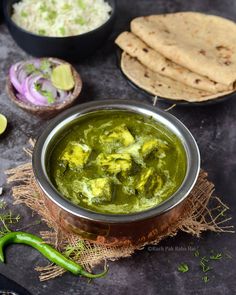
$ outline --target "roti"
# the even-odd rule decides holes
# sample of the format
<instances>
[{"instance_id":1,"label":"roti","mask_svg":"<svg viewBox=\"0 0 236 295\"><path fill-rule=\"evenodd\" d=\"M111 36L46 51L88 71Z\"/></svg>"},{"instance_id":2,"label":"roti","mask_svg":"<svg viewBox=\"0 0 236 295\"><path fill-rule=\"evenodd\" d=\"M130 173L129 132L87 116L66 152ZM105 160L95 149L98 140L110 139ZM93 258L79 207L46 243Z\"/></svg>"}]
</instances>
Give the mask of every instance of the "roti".
<instances>
[{"instance_id":1,"label":"roti","mask_svg":"<svg viewBox=\"0 0 236 295\"><path fill-rule=\"evenodd\" d=\"M177 100L185 100L191 102L198 102L205 101L219 97L228 94L233 90L213 95L209 92L190 87L180 82L174 80L170 78L153 71L146 67L137 60L137 58L132 57L123 51L121 59L121 68L124 74L135 84L144 90L155 96Z\"/></svg>"},{"instance_id":2,"label":"roti","mask_svg":"<svg viewBox=\"0 0 236 295\"><path fill-rule=\"evenodd\" d=\"M119 35L115 41L117 45L131 56L136 58L144 65L153 71L166 76L189 86L212 93L216 93L232 89L232 87L213 81L203 76L188 70L188 69L177 64L166 58L158 52L153 49L132 33L128 32L124 32Z\"/></svg>"},{"instance_id":3,"label":"roti","mask_svg":"<svg viewBox=\"0 0 236 295\"><path fill-rule=\"evenodd\" d=\"M155 15L144 17L138 17L131 22L131 31L142 40L150 47L154 49L165 57L193 72L206 77L213 81L227 85L232 88L236 80L236 23L221 17L194 12L182 12L162 15Z\"/></svg>"}]
</instances>

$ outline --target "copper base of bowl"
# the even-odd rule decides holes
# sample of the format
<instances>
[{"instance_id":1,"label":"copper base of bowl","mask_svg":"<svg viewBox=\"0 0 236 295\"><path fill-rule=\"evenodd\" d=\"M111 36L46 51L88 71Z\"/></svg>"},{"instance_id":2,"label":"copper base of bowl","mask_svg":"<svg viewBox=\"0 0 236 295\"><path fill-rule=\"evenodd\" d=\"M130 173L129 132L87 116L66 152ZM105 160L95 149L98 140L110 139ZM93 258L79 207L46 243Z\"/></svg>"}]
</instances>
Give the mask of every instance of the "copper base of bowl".
<instances>
[{"instance_id":1,"label":"copper base of bowl","mask_svg":"<svg viewBox=\"0 0 236 295\"><path fill-rule=\"evenodd\" d=\"M55 221L61 229L70 233L78 234L82 238L91 242L108 246L133 246L138 247L156 240L161 235L168 233L170 227L172 227L183 215L186 209L187 199L174 208L169 211L155 217L149 219L127 223L100 223L80 217L75 216L60 208L45 196L45 203Z\"/></svg>"}]
</instances>

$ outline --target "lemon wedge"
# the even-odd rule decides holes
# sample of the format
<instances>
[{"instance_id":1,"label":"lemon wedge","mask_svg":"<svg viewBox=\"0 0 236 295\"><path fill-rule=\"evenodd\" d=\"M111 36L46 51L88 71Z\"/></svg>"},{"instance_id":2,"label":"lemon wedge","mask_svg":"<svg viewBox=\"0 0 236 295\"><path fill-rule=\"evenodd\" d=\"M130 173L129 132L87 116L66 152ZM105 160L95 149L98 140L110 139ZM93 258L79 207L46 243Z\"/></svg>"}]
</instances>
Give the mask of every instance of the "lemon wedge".
<instances>
[{"instance_id":1,"label":"lemon wedge","mask_svg":"<svg viewBox=\"0 0 236 295\"><path fill-rule=\"evenodd\" d=\"M74 88L75 84L74 78L72 73L71 66L68 64L64 64L56 66L52 71L51 78L51 80L53 86L61 90L68 91Z\"/></svg>"},{"instance_id":2,"label":"lemon wedge","mask_svg":"<svg viewBox=\"0 0 236 295\"><path fill-rule=\"evenodd\" d=\"M7 125L7 119L4 115L0 114L0 135L3 134L6 129Z\"/></svg>"}]
</instances>

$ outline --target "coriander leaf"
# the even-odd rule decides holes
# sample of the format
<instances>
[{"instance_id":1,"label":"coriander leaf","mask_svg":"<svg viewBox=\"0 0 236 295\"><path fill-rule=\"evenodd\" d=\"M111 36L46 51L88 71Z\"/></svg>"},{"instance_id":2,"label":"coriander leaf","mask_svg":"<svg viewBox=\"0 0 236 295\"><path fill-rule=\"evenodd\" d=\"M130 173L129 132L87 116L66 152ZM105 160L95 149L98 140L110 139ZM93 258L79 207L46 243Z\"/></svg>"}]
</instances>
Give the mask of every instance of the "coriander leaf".
<instances>
[{"instance_id":1,"label":"coriander leaf","mask_svg":"<svg viewBox=\"0 0 236 295\"><path fill-rule=\"evenodd\" d=\"M75 23L81 25L85 25L86 23L85 19L81 17L78 17L75 21Z\"/></svg>"},{"instance_id":2,"label":"coriander leaf","mask_svg":"<svg viewBox=\"0 0 236 295\"><path fill-rule=\"evenodd\" d=\"M222 258L222 254L220 253L216 253L218 254L212 255L211 254L210 259L213 260L220 260Z\"/></svg>"},{"instance_id":3,"label":"coriander leaf","mask_svg":"<svg viewBox=\"0 0 236 295\"><path fill-rule=\"evenodd\" d=\"M57 16L57 12L54 10L48 10L47 14L47 18L46 19L52 22L54 22Z\"/></svg>"},{"instance_id":4,"label":"coriander leaf","mask_svg":"<svg viewBox=\"0 0 236 295\"><path fill-rule=\"evenodd\" d=\"M35 83L34 86L36 90L36 91L40 92L41 90L41 85L39 83Z\"/></svg>"},{"instance_id":5,"label":"coriander leaf","mask_svg":"<svg viewBox=\"0 0 236 295\"><path fill-rule=\"evenodd\" d=\"M0 214L0 237L9 232L10 232L9 225L17 223L20 219L20 215L14 216L13 216L11 211L10 211L7 213Z\"/></svg>"},{"instance_id":6,"label":"coriander leaf","mask_svg":"<svg viewBox=\"0 0 236 295\"><path fill-rule=\"evenodd\" d=\"M21 14L22 17L27 17L28 15L26 12L22 11Z\"/></svg>"},{"instance_id":7,"label":"coriander leaf","mask_svg":"<svg viewBox=\"0 0 236 295\"><path fill-rule=\"evenodd\" d=\"M47 99L48 103L51 104L55 102L55 100L51 92L47 91L44 91L43 94Z\"/></svg>"},{"instance_id":8,"label":"coriander leaf","mask_svg":"<svg viewBox=\"0 0 236 295\"><path fill-rule=\"evenodd\" d=\"M195 258L196 257L199 257L200 255L199 251L197 249L194 253Z\"/></svg>"},{"instance_id":9,"label":"coriander leaf","mask_svg":"<svg viewBox=\"0 0 236 295\"><path fill-rule=\"evenodd\" d=\"M47 10L47 6L44 4L42 4L39 9L41 12L46 12Z\"/></svg>"},{"instance_id":10,"label":"coriander leaf","mask_svg":"<svg viewBox=\"0 0 236 295\"><path fill-rule=\"evenodd\" d=\"M25 65L25 70L28 75L29 75L37 71L36 67L34 66L35 65L30 63Z\"/></svg>"},{"instance_id":11,"label":"coriander leaf","mask_svg":"<svg viewBox=\"0 0 236 295\"><path fill-rule=\"evenodd\" d=\"M181 263L178 267L178 271L183 273L188 272L189 268L187 264L183 263Z\"/></svg>"},{"instance_id":12,"label":"coriander leaf","mask_svg":"<svg viewBox=\"0 0 236 295\"><path fill-rule=\"evenodd\" d=\"M207 276L203 276L202 279L206 284L209 280L209 277Z\"/></svg>"},{"instance_id":13,"label":"coriander leaf","mask_svg":"<svg viewBox=\"0 0 236 295\"><path fill-rule=\"evenodd\" d=\"M46 35L46 31L43 29L39 29L38 32L40 35Z\"/></svg>"},{"instance_id":14,"label":"coriander leaf","mask_svg":"<svg viewBox=\"0 0 236 295\"><path fill-rule=\"evenodd\" d=\"M6 202L4 200L0 200L0 209L5 209L6 207Z\"/></svg>"},{"instance_id":15,"label":"coriander leaf","mask_svg":"<svg viewBox=\"0 0 236 295\"><path fill-rule=\"evenodd\" d=\"M72 6L71 5L66 3L66 4L63 5L62 9L64 10L68 10L72 9Z\"/></svg>"},{"instance_id":16,"label":"coriander leaf","mask_svg":"<svg viewBox=\"0 0 236 295\"><path fill-rule=\"evenodd\" d=\"M212 269L209 265L206 264L210 261L205 257L205 256L201 258L200 262L200 266L203 272L207 272Z\"/></svg>"},{"instance_id":17,"label":"coriander leaf","mask_svg":"<svg viewBox=\"0 0 236 295\"><path fill-rule=\"evenodd\" d=\"M64 36L65 34L65 29L66 28L62 27L59 29L61 34L62 35Z\"/></svg>"},{"instance_id":18,"label":"coriander leaf","mask_svg":"<svg viewBox=\"0 0 236 295\"><path fill-rule=\"evenodd\" d=\"M41 62L40 66L40 70L44 71L42 72L46 72L50 71L51 65L51 64L47 59L43 59Z\"/></svg>"},{"instance_id":19,"label":"coriander leaf","mask_svg":"<svg viewBox=\"0 0 236 295\"><path fill-rule=\"evenodd\" d=\"M52 92L45 90L43 90L41 84L37 83L35 83L34 86L37 92L38 92L47 99L48 103L51 104L55 102L55 98L53 96Z\"/></svg>"},{"instance_id":20,"label":"coriander leaf","mask_svg":"<svg viewBox=\"0 0 236 295\"><path fill-rule=\"evenodd\" d=\"M83 0L77 0L77 3L80 8L84 10L86 7L86 5Z\"/></svg>"}]
</instances>

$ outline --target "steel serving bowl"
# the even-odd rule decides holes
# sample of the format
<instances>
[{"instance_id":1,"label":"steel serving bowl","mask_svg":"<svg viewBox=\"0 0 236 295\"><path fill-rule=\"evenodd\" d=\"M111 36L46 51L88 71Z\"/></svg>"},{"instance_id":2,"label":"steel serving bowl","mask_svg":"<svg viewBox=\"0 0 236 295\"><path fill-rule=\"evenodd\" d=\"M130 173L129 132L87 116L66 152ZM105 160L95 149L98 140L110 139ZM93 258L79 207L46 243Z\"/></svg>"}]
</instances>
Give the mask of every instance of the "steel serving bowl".
<instances>
[{"instance_id":1,"label":"steel serving bowl","mask_svg":"<svg viewBox=\"0 0 236 295\"><path fill-rule=\"evenodd\" d=\"M60 58L71 61L77 61L82 59L90 55L97 49L102 46L112 31L115 20L116 10L116 0L107 0L111 7L112 7L112 11L110 17L104 24L97 28L91 31L79 35L64 37L53 37L38 35L30 32L24 29L19 26L11 19L12 11L12 5L21 0L3 0L3 6L5 21L10 32L13 38L20 47L28 53L34 56L39 57L51 56Z\"/></svg>"},{"instance_id":2,"label":"steel serving bowl","mask_svg":"<svg viewBox=\"0 0 236 295\"><path fill-rule=\"evenodd\" d=\"M176 118L172 115L148 105L131 101L123 100L105 100L107 101L92 102L79 105L68 110L58 116L52 121L48 125L37 141L33 154L33 171L38 184L45 196L45 201L52 215L60 226L64 230L76 233L84 238L94 242L109 245L141 245L156 238L158 234L163 233L168 230L168 227L179 219L186 209L186 200L197 179L200 168L200 154L196 143L193 137L187 128ZM94 212L75 205L61 195L52 184L46 171L46 167L52 150L63 132L69 129L72 123L77 119L92 112L97 112L110 109L123 111L123 110L141 114L144 116L152 116L154 120L163 124L180 139L185 149L187 161L187 169L185 178L179 189L170 197L162 203L155 207L141 212L123 215L119 214L103 214Z\"/></svg>"}]
</instances>

